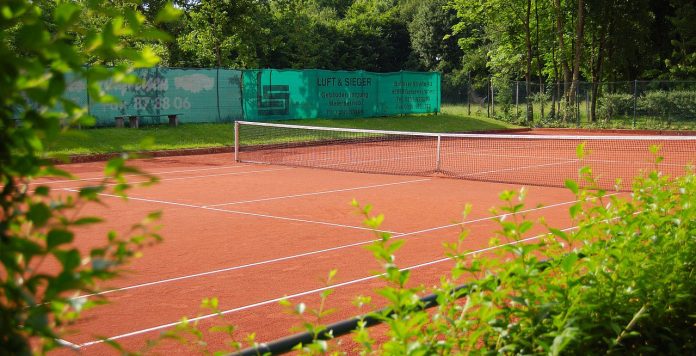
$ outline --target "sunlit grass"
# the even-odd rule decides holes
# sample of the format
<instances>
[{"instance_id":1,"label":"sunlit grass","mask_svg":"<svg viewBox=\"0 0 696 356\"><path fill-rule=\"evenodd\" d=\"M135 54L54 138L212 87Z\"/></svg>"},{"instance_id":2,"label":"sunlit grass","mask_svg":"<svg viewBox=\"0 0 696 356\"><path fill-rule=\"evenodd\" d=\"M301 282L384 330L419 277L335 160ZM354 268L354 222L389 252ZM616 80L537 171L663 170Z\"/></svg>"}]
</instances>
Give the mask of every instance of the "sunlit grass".
<instances>
[{"instance_id":1,"label":"sunlit grass","mask_svg":"<svg viewBox=\"0 0 696 356\"><path fill-rule=\"evenodd\" d=\"M145 126L138 129L122 128L101 128L77 130L71 130L63 134L47 148L49 154L67 155L154 150L166 150L233 146L233 123L212 123L210 124L183 124L178 127L160 126ZM441 114L412 115L371 118L345 119L287 120L278 122L293 124L332 127L424 132L457 132L498 130L517 127L499 120L466 116L466 106L443 106Z\"/></svg>"}]
</instances>

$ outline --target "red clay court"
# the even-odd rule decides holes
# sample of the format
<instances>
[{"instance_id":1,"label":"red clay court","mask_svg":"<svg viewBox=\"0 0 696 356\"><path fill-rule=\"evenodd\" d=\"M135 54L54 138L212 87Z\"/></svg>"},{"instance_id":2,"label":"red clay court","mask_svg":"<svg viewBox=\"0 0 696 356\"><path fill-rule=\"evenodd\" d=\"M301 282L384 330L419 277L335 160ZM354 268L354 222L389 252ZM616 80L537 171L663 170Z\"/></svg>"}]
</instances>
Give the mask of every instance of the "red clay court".
<instances>
[{"instance_id":1,"label":"red clay court","mask_svg":"<svg viewBox=\"0 0 696 356\"><path fill-rule=\"evenodd\" d=\"M76 242L82 249L101 244L109 230L124 232L151 211L163 211L161 232L164 242L145 249L144 256L131 262L125 275L102 286L109 304L87 311L64 340L88 354L109 354L115 352L99 338L110 338L133 350L138 350L161 332L170 329L183 317L198 318L202 330L220 322L220 318L199 307L202 299L218 296L225 323L236 325L240 341L248 333L255 332L257 341L263 342L294 333L299 320L277 303L284 298L316 308L320 292L327 288L323 281L331 269L338 270L327 305L338 310L322 323L327 324L382 307L385 302L376 296L368 309L359 310L350 303L358 295L374 295L373 290L384 284L377 275L381 268L365 248L377 236L362 225L362 219L350 204L353 199L374 206L374 211L387 216L381 229L406 242L395 258L398 266L412 269L412 283L433 286L453 265L444 255L443 243L456 241L462 228L470 230L465 247L472 251L486 251L497 248L488 244L498 224L489 209L500 204L498 194L504 190L517 190L522 185L445 178L429 176L364 173L262 164L236 163L231 153L209 155L169 157L138 160L132 163L161 179L156 186L132 189L128 202L104 193L102 197L107 206L93 206L82 213L106 217L106 222L78 232ZM528 188L525 213L533 220L543 216L554 227L567 230L573 227L567 212L575 197L566 189L540 186L532 183ZM68 192L101 178L104 163L85 163L62 166L80 178L76 181L48 181L54 190ZM543 153L566 162L571 152L526 152L538 158ZM166 342L162 347L173 353L185 354L191 352ZM471 213L463 223L461 213L466 203L474 204ZM527 234L528 241L537 238L544 230L538 227ZM497 150L497 162L507 162L499 155L512 155L513 151ZM220 336L210 336L212 345L220 346ZM501 167L484 167L487 171L509 169ZM689 141L690 156L693 161L693 141ZM527 167L527 171L533 172L540 167Z\"/></svg>"}]
</instances>

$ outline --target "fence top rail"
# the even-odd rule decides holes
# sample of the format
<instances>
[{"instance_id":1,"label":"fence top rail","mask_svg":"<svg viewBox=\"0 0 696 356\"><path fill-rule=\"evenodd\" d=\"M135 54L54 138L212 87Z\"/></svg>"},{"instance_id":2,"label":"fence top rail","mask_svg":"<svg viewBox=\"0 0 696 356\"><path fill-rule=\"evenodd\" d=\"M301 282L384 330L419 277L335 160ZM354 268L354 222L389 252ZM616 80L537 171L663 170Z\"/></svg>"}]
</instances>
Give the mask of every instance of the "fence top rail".
<instances>
[{"instance_id":1,"label":"fence top rail","mask_svg":"<svg viewBox=\"0 0 696 356\"><path fill-rule=\"evenodd\" d=\"M372 134L375 135L393 135L423 137L446 138L496 139L537 140L561 140L584 141L616 140L620 141L683 141L696 142L696 136L677 136L655 135L540 135L518 134L486 134L464 133L443 133L421 132L397 131L358 129L340 128L283 124L262 122L236 121L236 125L256 126L282 128L300 130L325 131L338 132Z\"/></svg>"}]
</instances>

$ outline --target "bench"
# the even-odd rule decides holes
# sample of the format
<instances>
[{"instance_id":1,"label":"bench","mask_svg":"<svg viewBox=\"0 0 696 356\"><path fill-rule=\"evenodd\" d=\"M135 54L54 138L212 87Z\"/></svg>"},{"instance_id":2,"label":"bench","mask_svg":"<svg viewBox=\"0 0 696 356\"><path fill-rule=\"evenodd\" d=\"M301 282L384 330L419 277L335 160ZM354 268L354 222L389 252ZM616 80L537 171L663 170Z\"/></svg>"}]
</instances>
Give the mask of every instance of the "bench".
<instances>
[{"instance_id":1,"label":"bench","mask_svg":"<svg viewBox=\"0 0 696 356\"><path fill-rule=\"evenodd\" d=\"M173 114L157 114L135 115L129 115L117 116L115 117L116 127L121 128L125 126L125 119L128 118L129 122L129 126L132 128L139 128L140 118L156 118L159 120L160 117L167 117L169 120L169 126L178 126L179 120L178 121L179 116L184 115L181 113L175 113Z\"/></svg>"}]
</instances>

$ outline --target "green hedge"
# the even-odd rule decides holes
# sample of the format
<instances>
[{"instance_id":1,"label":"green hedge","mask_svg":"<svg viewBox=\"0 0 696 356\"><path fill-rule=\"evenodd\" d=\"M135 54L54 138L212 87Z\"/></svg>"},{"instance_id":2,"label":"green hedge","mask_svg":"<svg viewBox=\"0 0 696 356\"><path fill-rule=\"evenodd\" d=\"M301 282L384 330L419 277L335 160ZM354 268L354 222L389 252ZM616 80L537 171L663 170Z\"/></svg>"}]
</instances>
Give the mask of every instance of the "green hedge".
<instances>
[{"instance_id":1,"label":"green hedge","mask_svg":"<svg viewBox=\"0 0 696 356\"><path fill-rule=\"evenodd\" d=\"M638 104L638 108L641 113L658 115L667 118L696 119L696 91L650 91L639 97Z\"/></svg>"},{"instance_id":2,"label":"green hedge","mask_svg":"<svg viewBox=\"0 0 696 356\"><path fill-rule=\"evenodd\" d=\"M600 120L606 121L618 116L623 116L632 115L634 106L634 97L630 94L606 94L597 100L599 109L597 113Z\"/></svg>"},{"instance_id":3,"label":"green hedge","mask_svg":"<svg viewBox=\"0 0 696 356\"><path fill-rule=\"evenodd\" d=\"M620 116L632 116L634 111L634 103L636 107L637 114L641 116L655 116L664 119L678 119L685 120L696 119L696 91L648 91L639 96L635 102L632 94L606 94L598 99L598 117L602 120L607 121Z\"/></svg>"}]
</instances>

